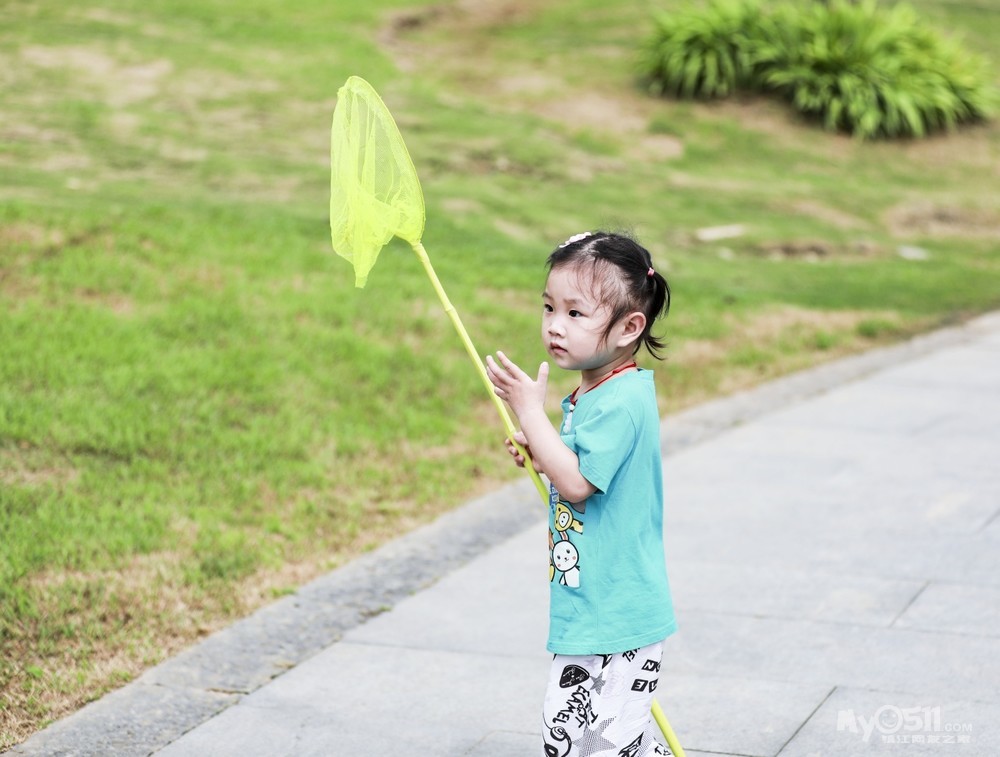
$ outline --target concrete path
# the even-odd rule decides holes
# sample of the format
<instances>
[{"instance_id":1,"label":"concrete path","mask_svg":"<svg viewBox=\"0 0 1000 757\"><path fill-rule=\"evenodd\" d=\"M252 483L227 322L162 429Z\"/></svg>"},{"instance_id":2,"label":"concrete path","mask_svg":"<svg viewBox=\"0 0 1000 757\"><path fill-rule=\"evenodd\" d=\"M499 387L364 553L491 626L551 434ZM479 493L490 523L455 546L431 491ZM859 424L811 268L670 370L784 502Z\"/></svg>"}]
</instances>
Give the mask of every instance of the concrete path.
<instances>
[{"instance_id":1,"label":"concrete path","mask_svg":"<svg viewBox=\"0 0 1000 757\"><path fill-rule=\"evenodd\" d=\"M824 366L664 420L668 563L681 630L667 644L658 697L689 755L809 756L882 755L1000 755L1000 313L900 345ZM539 754L539 709L549 658L546 652L546 533L538 497L527 480L477 501L313 583L184 653L13 749L15 755L287 756L514 757Z\"/></svg>"}]
</instances>

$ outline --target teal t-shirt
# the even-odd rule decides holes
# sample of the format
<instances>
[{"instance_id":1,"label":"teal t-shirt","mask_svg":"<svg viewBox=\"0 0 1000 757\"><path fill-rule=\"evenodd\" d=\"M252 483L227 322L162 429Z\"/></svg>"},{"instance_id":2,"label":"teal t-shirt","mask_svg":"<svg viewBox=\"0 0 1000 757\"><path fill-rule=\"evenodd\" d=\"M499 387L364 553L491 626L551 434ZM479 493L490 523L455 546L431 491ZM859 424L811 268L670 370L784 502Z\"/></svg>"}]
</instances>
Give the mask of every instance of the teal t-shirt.
<instances>
[{"instance_id":1,"label":"teal t-shirt","mask_svg":"<svg viewBox=\"0 0 1000 757\"><path fill-rule=\"evenodd\" d=\"M662 640L676 630L663 550L663 496L659 417L652 372L643 370L621 374L580 396L574 410L564 398L561 438L578 455L581 474L598 490L581 504L562 501L554 487L550 487L550 625L547 649L552 653L574 655L621 653Z\"/></svg>"}]
</instances>

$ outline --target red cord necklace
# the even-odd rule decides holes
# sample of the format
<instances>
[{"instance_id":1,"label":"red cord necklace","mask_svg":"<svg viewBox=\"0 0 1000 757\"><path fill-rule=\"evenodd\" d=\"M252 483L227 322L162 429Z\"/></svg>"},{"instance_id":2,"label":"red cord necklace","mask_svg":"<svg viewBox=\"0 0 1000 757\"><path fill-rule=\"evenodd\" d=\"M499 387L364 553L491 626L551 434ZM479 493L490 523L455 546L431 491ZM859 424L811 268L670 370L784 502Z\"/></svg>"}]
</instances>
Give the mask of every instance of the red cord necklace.
<instances>
[{"instance_id":1,"label":"red cord necklace","mask_svg":"<svg viewBox=\"0 0 1000 757\"><path fill-rule=\"evenodd\" d=\"M608 375L604 377L586 391L591 391L620 373L633 368L637 368L637 363L634 360L613 370ZM570 411L574 410L576 405L578 394L581 387L578 386L572 393L569 398Z\"/></svg>"}]
</instances>

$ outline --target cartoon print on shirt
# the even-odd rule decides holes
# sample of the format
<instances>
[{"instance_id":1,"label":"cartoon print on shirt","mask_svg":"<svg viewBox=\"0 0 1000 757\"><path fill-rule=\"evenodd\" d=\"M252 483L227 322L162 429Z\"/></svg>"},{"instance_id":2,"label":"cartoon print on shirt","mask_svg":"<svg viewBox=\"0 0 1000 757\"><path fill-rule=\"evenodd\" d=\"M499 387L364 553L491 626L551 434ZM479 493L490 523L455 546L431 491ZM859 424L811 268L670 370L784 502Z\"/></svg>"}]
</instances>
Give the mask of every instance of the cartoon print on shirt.
<instances>
[{"instance_id":1,"label":"cartoon print on shirt","mask_svg":"<svg viewBox=\"0 0 1000 757\"><path fill-rule=\"evenodd\" d=\"M554 522L556 530L565 535L566 531L570 529L578 533L582 533L583 529L583 523L575 517L568 503L560 501L556 507Z\"/></svg>"},{"instance_id":2,"label":"cartoon print on shirt","mask_svg":"<svg viewBox=\"0 0 1000 757\"><path fill-rule=\"evenodd\" d=\"M582 534L584 526L582 518L586 510L586 501L579 503L571 503L561 499L555 487L550 485L550 498L549 502L554 531L550 527L549 534L549 581L553 581L559 571L559 584L578 589L580 585L579 550L570 537L570 532Z\"/></svg>"},{"instance_id":3,"label":"cartoon print on shirt","mask_svg":"<svg viewBox=\"0 0 1000 757\"><path fill-rule=\"evenodd\" d=\"M559 583L574 588L579 588L580 584L579 554L577 549L568 539L564 538L556 543L552 551L552 556L554 567L562 573Z\"/></svg>"}]
</instances>

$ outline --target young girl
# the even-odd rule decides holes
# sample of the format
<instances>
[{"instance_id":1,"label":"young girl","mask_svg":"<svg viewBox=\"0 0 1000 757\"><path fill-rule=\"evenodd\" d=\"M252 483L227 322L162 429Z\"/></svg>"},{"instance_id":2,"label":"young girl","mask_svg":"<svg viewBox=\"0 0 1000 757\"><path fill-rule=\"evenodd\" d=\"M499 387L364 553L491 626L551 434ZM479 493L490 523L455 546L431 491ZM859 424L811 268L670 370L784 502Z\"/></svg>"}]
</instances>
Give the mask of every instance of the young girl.
<instances>
[{"instance_id":1,"label":"young girl","mask_svg":"<svg viewBox=\"0 0 1000 757\"><path fill-rule=\"evenodd\" d=\"M550 480L550 628L547 648L554 656L543 711L543 754L547 757L635 757L670 754L656 739L650 708L657 683L664 639L676 630L665 567L662 536L662 487L659 418L652 372L637 368L634 356L644 345L655 358L664 344L650 332L655 320L669 310L670 296L667 280L654 269L649 252L631 238L603 232L589 232L572 237L550 254L543 303L541 336L553 363L566 370L580 371L580 386L562 401L563 417L559 431L551 425L544 409L549 364L542 363L534 379L501 352L487 358L487 370L496 392L516 414L521 430L516 436L536 469ZM518 465L526 464L509 439L506 444Z\"/></svg>"}]
</instances>

